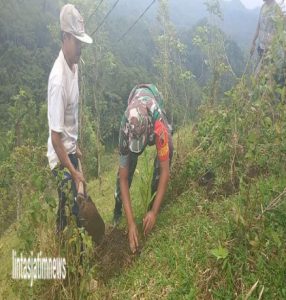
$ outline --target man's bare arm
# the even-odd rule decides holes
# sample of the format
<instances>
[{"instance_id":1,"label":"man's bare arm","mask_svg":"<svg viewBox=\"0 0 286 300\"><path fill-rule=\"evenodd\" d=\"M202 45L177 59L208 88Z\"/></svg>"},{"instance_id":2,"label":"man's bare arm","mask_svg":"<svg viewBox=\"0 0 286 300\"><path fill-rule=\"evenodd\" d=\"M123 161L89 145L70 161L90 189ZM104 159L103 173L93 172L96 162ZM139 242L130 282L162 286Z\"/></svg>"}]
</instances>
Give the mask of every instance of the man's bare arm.
<instances>
[{"instance_id":1,"label":"man's bare arm","mask_svg":"<svg viewBox=\"0 0 286 300\"><path fill-rule=\"evenodd\" d=\"M52 130L51 132L51 136L52 144L58 157L60 161L62 166L67 168L69 171L72 177L75 182L77 189L80 182L85 182L83 175L78 171L76 170L70 160L62 142L61 137L61 133L57 132L56 132Z\"/></svg>"},{"instance_id":2,"label":"man's bare arm","mask_svg":"<svg viewBox=\"0 0 286 300\"><path fill-rule=\"evenodd\" d=\"M137 227L135 222L131 204L128 181L128 167L120 167L119 169L120 187L121 193L121 197L125 213L127 219L128 227L129 242L130 248L133 253L137 250L139 245L138 240L138 234Z\"/></svg>"},{"instance_id":3,"label":"man's bare arm","mask_svg":"<svg viewBox=\"0 0 286 300\"><path fill-rule=\"evenodd\" d=\"M149 233L153 228L156 222L156 219L158 214L160 210L161 205L163 201L164 196L166 192L169 180L170 175L169 164L169 160L164 161L160 162L160 177L157 191L155 199L152 208L146 215L143 220L144 233L145 235Z\"/></svg>"}]
</instances>

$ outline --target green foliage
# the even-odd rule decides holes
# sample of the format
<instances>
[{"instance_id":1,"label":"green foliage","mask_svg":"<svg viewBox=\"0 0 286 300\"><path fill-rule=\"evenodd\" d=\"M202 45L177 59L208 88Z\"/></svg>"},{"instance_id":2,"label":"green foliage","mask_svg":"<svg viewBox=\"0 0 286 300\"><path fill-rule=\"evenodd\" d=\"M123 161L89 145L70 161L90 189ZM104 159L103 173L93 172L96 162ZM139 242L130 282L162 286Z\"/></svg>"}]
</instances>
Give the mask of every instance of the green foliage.
<instances>
[{"instance_id":1,"label":"green foliage","mask_svg":"<svg viewBox=\"0 0 286 300\"><path fill-rule=\"evenodd\" d=\"M20 89L19 93L15 96L12 97L13 105L9 107L8 111L9 115L9 123L11 127L10 132L8 133L10 140L8 142L10 149L29 143L35 145L42 145L46 142L48 133L48 128L46 120L46 116L47 112L46 105L41 105L37 106L32 96L24 90Z\"/></svg>"},{"instance_id":2,"label":"green foliage","mask_svg":"<svg viewBox=\"0 0 286 300\"><path fill-rule=\"evenodd\" d=\"M94 120L92 120L91 114L89 110L85 109L82 120L81 141L81 148L83 152L85 171L85 175L88 179L88 177L94 177L98 176L98 161L99 153L102 153L104 149L99 138L97 136L96 124Z\"/></svg>"},{"instance_id":3,"label":"green foliage","mask_svg":"<svg viewBox=\"0 0 286 300\"><path fill-rule=\"evenodd\" d=\"M261 295L268 299L285 299L285 246L282 241L285 237L285 173L285 155L284 144L281 140L281 129L285 127L285 104L269 105L271 98L264 98L251 99L246 83L242 80L227 96L225 103L216 108L205 106L201 108L201 119L190 134L190 129L185 129L179 142L184 144L177 153L172 175L172 189L168 197L168 204L158 218L157 231L147 240L142 253L135 265L119 277L112 280L107 287L99 290L99 298L114 295L119 299L125 299L130 294L137 294L148 299L184 299L207 298L225 299L253 297L258 299ZM251 88L253 94L260 93L264 96L269 87L257 83ZM206 169L214 173L213 183L202 184L201 177L205 177ZM283 196L279 205L272 208L271 204L279 195ZM176 191L176 184L181 186ZM238 176L238 187L236 182Z\"/></svg>"},{"instance_id":4,"label":"green foliage","mask_svg":"<svg viewBox=\"0 0 286 300\"><path fill-rule=\"evenodd\" d=\"M217 18L222 19L222 15L220 8L219 1L209 1L205 2L208 11L210 15L210 21L204 25L196 27L196 33L193 39L193 45L199 48L202 54L202 59L204 64L208 69L210 74L209 77L209 81L206 88L207 102L211 104L218 102L221 92L223 85L223 80L220 79L225 78L223 79L227 80L230 74L235 78L236 76L229 61L226 48L225 38L224 34L219 27Z\"/></svg>"},{"instance_id":5,"label":"green foliage","mask_svg":"<svg viewBox=\"0 0 286 300\"><path fill-rule=\"evenodd\" d=\"M46 291L49 290L49 298L63 297L69 299L85 299L91 293L91 286L94 282L93 278L95 274L94 253L94 246L91 237L86 234L83 228L78 228L74 217L71 212L71 203L67 204L66 211L68 225L61 234L55 234L55 218L56 202L55 197L50 194L50 189L47 178L47 174L40 172L36 175L33 171L31 180L35 186L35 191L31 194L31 186L29 186L30 190L29 197L17 229L17 235L20 242L17 248L17 253L22 253L24 257L31 257L31 250L35 256L40 252L42 257L61 257L66 259L66 280L56 281L46 281L36 280L33 284L33 288L30 287L30 282L24 281L13 281L11 285L15 295L20 297L32 294L34 297L41 298L45 297ZM71 200L71 186L68 184L65 191L67 198ZM52 176L49 171L50 178Z\"/></svg>"},{"instance_id":6,"label":"green foliage","mask_svg":"<svg viewBox=\"0 0 286 300\"><path fill-rule=\"evenodd\" d=\"M219 17L222 21L223 17L220 6L220 1L218 0L207 0L209 1L205 1L204 3L206 6L207 10L209 13L218 17Z\"/></svg>"},{"instance_id":7,"label":"green foliage","mask_svg":"<svg viewBox=\"0 0 286 300\"><path fill-rule=\"evenodd\" d=\"M149 205L151 201L155 198L155 193L153 196L151 193L151 187L154 169L153 162L152 160L154 156L153 153L152 153L145 151L142 155L143 163L142 162L143 167L141 171L141 168L140 170L136 169L136 170L139 174L140 180L138 186L140 197L139 201L140 205L140 213L143 217L146 213Z\"/></svg>"},{"instance_id":8,"label":"green foliage","mask_svg":"<svg viewBox=\"0 0 286 300\"><path fill-rule=\"evenodd\" d=\"M33 96L38 108L40 104L46 97L46 87L51 64L55 55L55 45L50 35L47 25L55 20L54 16L56 5L53 1L38 1L30 0L21 2L13 0L3 3L0 12L0 25L1 29L0 38L0 59L1 63L0 74L0 105L1 109L0 118L0 123L2 128L9 128L9 120L7 120L7 112L11 103L10 99L19 92L19 90L23 89Z\"/></svg>"},{"instance_id":9,"label":"green foliage","mask_svg":"<svg viewBox=\"0 0 286 300\"><path fill-rule=\"evenodd\" d=\"M225 103L215 108L207 105L201 108L201 120L194 129L193 143L195 148L190 152L185 165L186 173L182 171L179 176L190 176L191 185L197 187L202 195L212 201L217 201L223 197L230 197L229 203L233 211L233 215L226 211L230 224L231 234L227 237L221 236L220 241L225 240L224 244L229 246L221 246L210 251L215 257L224 259L223 265L217 264L214 268L222 275L213 275L221 285L225 284L229 287L237 286L234 278L244 278L250 288L257 279L263 282L255 292L258 296L259 292L280 299L284 298L283 285L283 272L281 266L285 263L280 238L285 235L284 230L284 214L285 200L283 194L285 187L284 175L285 171L285 146L283 142L285 123L285 106L284 102L275 103L275 99L283 98L284 91L277 88L275 81L271 80L271 68L268 72L261 75L264 80L252 83L251 87L243 80L227 95ZM241 293L247 295L247 291L239 290L227 291L211 284L205 296L212 295L219 298ZM268 284L274 268L279 274L275 281ZM272 257L265 260L260 253L267 253ZM248 276L248 272L258 274L257 277ZM210 179L206 176L210 171L214 174ZM280 202L275 201L280 194L282 198ZM244 263L242 257L248 257L248 262ZM279 260L284 262L279 267Z\"/></svg>"},{"instance_id":10,"label":"green foliage","mask_svg":"<svg viewBox=\"0 0 286 300\"><path fill-rule=\"evenodd\" d=\"M170 120L176 125L187 124L203 96L206 100L199 110L200 119L193 129L186 128L178 140L170 190L166 207L159 216L154 234L147 240L140 256L133 267L100 287L93 295L90 291L90 284L97 275L92 240L76 224L68 206L67 211L69 226L64 230L61 242L55 238L55 213L57 202L54 183L45 157L47 134L46 106L42 102L46 97L47 77L59 49L55 18L63 1L40 1L31 0L24 2L10 1L1 5L0 59L1 63L0 74L1 135L0 146L0 222L1 234L17 220L18 249L26 253L30 251L44 251L47 256L65 256L68 263L68 280L64 282L37 282L33 290L23 281L9 283L16 295L44 299L48 294L51 298L82 299L89 297L125 299L129 297L152 299L207 299L212 298L221 299L244 298L248 295L258 298L263 294L265 299L284 299L286 295L285 286L285 176L286 150L284 141L286 133L285 87L277 78L281 75L281 46L285 48L283 34L276 37L258 78L242 78L228 93L222 93L236 81L225 79L231 72L235 80L239 73L232 70L233 64L240 70L241 50L228 40L216 24L222 16L218 1L208 1L206 5L212 22L197 27L191 42L182 43L170 20L167 1L159 1L159 25L158 32L146 25L136 31L122 44L118 48L115 42L117 34L111 30L111 24L104 26L97 34L93 45L84 49L80 75L81 89L81 124L80 141L84 156L84 167L88 178L99 176L101 196L95 191L96 198L111 216L113 204L112 189L115 180L102 180L105 189L101 189L101 168L105 150L116 143L119 124L131 88L138 82L156 82L164 95ZM150 188L153 171L147 153L145 153L143 164L133 186L138 200L134 207L144 213L151 199ZM204 82L208 82L203 94L196 80L192 66L196 60L204 62ZM102 6L86 27L90 33L97 27L108 6ZM86 18L99 1L75 1ZM111 161L105 160L106 168L110 169ZM157 53L153 67L151 55ZM13 22L8 19L12 14Z\"/></svg>"},{"instance_id":11,"label":"green foliage","mask_svg":"<svg viewBox=\"0 0 286 300\"><path fill-rule=\"evenodd\" d=\"M1 179L0 185L1 203L0 202L1 208L1 234L14 222L20 219L24 212L28 209L31 199L37 198L43 189L46 188L49 182L47 179L50 175L50 173L46 167L45 149L41 147L37 147L28 145L15 148L8 159L2 162L0 169Z\"/></svg>"},{"instance_id":12,"label":"green foliage","mask_svg":"<svg viewBox=\"0 0 286 300\"><path fill-rule=\"evenodd\" d=\"M155 39L158 49L155 60L155 64L158 74L158 86L164 97L165 107L168 117L170 123L174 125L181 125L186 123L189 118L194 107L195 101L193 100L194 96L200 97L192 72L185 68L186 47L177 36L176 30L170 20L168 5L168 1L159 1L158 19L160 28L158 35Z\"/></svg>"}]
</instances>

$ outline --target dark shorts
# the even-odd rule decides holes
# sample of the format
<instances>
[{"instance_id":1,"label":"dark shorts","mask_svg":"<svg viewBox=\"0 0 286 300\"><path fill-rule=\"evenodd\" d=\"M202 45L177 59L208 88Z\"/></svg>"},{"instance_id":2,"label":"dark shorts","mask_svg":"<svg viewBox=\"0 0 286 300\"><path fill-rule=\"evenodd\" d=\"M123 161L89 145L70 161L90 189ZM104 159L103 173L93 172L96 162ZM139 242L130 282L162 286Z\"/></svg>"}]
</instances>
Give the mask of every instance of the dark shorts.
<instances>
[{"instance_id":1,"label":"dark shorts","mask_svg":"<svg viewBox=\"0 0 286 300\"><path fill-rule=\"evenodd\" d=\"M57 228L58 232L62 231L66 227L67 223L67 219L65 211L65 206L71 207L71 211L73 215L78 216L78 206L76 200L77 192L75 184L72 178L71 174L61 167L58 166L52 170L53 175L57 178L57 188L59 200L59 203L57 215ZM68 154L69 158L75 168L78 169L78 160L75 154Z\"/></svg>"}]
</instances>

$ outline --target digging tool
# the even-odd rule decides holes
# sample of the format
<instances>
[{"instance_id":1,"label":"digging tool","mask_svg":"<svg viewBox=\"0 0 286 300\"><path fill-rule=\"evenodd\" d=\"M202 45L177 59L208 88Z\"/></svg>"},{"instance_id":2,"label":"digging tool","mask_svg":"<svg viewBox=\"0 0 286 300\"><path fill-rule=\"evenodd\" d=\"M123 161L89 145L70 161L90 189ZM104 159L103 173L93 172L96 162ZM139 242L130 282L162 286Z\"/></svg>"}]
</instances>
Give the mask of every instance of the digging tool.
<instances>
[{"instance_id":1,"label":"digging tool","mask_svg":"<svg viewBox=\"0 0 286 300\"><path fill-rule=\"evenodd\" d=\"M81 181L78 188L77 202L79 207L79 219L80 225L84 227L88 234L92 236L93 241L98 244L101 242L105 234L105 226L104 222L90 196L87 195L85 186ZM82 173L82 168L80 160L78 158L79 170Z\"/></svg>"}]
</instances>

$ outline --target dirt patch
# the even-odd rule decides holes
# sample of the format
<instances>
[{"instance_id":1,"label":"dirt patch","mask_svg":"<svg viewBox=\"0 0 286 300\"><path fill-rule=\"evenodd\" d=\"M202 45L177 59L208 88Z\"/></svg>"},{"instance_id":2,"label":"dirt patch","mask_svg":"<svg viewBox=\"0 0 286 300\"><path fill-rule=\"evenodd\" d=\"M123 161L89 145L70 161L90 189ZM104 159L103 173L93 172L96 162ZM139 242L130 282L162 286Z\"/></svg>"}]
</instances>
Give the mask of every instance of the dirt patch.
<instances>
[{"instance_id":1,"label":"dirt patch","mask_svg":"<svg viewBox=\"0 0 286 300\"><path fill-rule=\"evenodd\" d=\"M239 179L238 177L234 177L233 180L229 180L229 181L223 183L220 188L221 192L221 194L225 196L226 197L230 196L238 192L239 190L240 184Z\"/></svg>"},{"instance_id":2,"label":"dirt patch","mask_svg":"<svg viewBox=\"0 0 286 300\"><path fill-rule=\"evenodd\" d=\"M205 170L207 171L198 179L198 183L200 187L201 186L205 187L207 194L210 195L210 193L212 190L214 186L215 179L215 175L213 171L209 170Z\"/></svg>"},{"instance_id":3,"label":"dirt patch","mask_svg":"<svg viewBox=\"0 0 286 300\"><path fill-rule=\"evenodd\" d=\"M246 176L251 179L258 177L261 174L261 170L259 166L255 165L251 165L248 169L246 173Z\"/></svg>"},{"instance_id":4,"label":"dirt patch","mask_svg":"<svg viewBox=\"0 0 286 300\"><path fill-rule=\"evenodd\" d=\"M98 275L99 279L107 282L111 278L120 273L129 266L131 265L140 252L136 254L132 254L129 247L128 236L126 231L116 228L110 227L106 229L106 234L101 244L95 248L95 255L98 266Z\"/></svg>"},{"instance_id":5,"label":"dirt patch","mask_svg":"<svg viewBox=\"0 0 286 300\"><path fill-rule=\"evenodd\" d=\"M267 176L269 175L269 171L266 166L263 168L257 165L252 165L248 167L244 177L244 182L248 184L257 179L258 177L263 176Z\"/></svg>"}]
</instances>

